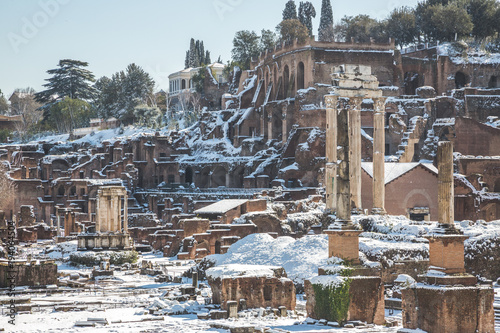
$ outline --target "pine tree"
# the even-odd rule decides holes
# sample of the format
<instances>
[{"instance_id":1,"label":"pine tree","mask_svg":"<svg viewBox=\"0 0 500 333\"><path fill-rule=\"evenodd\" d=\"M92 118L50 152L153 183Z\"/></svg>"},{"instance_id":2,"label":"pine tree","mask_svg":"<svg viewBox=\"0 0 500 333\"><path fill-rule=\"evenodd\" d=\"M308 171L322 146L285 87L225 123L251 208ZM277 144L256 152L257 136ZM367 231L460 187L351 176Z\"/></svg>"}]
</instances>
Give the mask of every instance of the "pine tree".
<instances>
[{"instance_id":1,"label":"pine tree","mask_svg":"<svg viewBox=\"0 0 500 333\"><path fill-rule=\"evenodd\" d=\"M194 67L199 67L200 65L201 60L200 57L200 41L198 40L196 40L195 45L195 60L193 68Z\"/></svg>"},{"instance_id":2,"label":"pine tree","mask_svg":"<svg viewBox=\"0 0 500 333\"><path fill-rule=\"evenodd\" d=\"M333 13L331 4L331 0L323 0L322 3L320 23L318 33L318 41L331 42L334 40L333 19Z\"/></svg>"},{"instance_id":3,"label":"pine tree","mask_svg":"<svg viewBox=\"0 0 500 333\"><path fill-rule=\"evenodd\" d=\"M313 34L312 23L312 18L316 18L316 12L314 7L312 3L308 1L304 2L301 1L299 7L299 13L298 17L300 22L307 28L309 32L309 36L313 37L312 36Z\"/></svg>"},{"instance_id":4,"label":"pine tree","mask_svg":"<svg viewBox=\"0 0 500 333\"><path fill-rule=\"evenodd\" d=\"M57 96L56 99L57 101L61 100L65 97L69 97L75 99L79 99L88 100L93 98L96 91L90 84L91 82L95 82L94 74L83 67L88 67L88 63L76 60L64 59L59 61L58 68L46 71L53 77L45 80L49 82L43 85L48 89L35 94L35 97L38 102L47 103L52 101L53 96Z\"/></svg>"},{"instance_id":5,"label":"pine tree","mask_svg":"<svg viewBox=\"0 0 500 333\"><path fill-rule=\"evenodd\" d=\"M205 64L207 65L211 64L211 58L210 53L207 49L205 56Z\"/></svg>"},{"instance_id":6,"label":"pine tree","mask_svg":"<svg viewBox=\"0 0 500 333\"><path fill-rule=\"evenodd\" d=\"M297 11L296 6L294 0L290 0L286 3L285 8L283 11L283 20L296 19L297 19Z\"/></svg>"}]
</instances>

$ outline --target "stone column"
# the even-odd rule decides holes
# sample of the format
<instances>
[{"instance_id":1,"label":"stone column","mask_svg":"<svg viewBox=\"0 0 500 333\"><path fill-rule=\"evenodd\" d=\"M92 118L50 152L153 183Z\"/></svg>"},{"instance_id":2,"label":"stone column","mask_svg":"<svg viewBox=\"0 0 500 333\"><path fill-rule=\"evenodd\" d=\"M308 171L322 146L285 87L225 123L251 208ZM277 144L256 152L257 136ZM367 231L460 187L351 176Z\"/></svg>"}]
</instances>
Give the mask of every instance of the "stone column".
<instances>
[{"instance_id":1,"label":"stone column","mask_svg":"<svg viewBox=\"0 0 500 333\"><path fill-rule=\"evenodd\" d=\"M386 214L385 207L385 98L376 98L374 101L374 126L373 149L373 205L372 214Z\"/></svg>"},{"instance_id":2,"label":"stone column","mask_svg":"<svg viewBox=\"0 0 500 333\"><path fill-rule=\"evenodd\" d=\"M355 209L360 212L362 208L361 201L361 112L361 104L364 98L365 97L350 97L350 106L351 106L349 119L350 151L350 177L351 201L352 209Z\"/></svg>"},{"instance_id":3,"label":"stone column","mask_svg":"<svg viewBox=\"0 0 500 333\"><path fill-rule=\"evenodd\" d=\"M337 221L344 223L350 223L351 219L351 201L350 196L351 192L350 183L350 138L348 126L349 122L349 113L347 108L342 107L338 113L337 121L338 137L338 144L341 148L339 156L340 163L337 168L337 175L335 179L337 184Z\"/></svg>"},{"instance_id":4,"label":"stone column","mask_svg":"<svg viewBox=\"0 0 500 333\"><path fill-rule=\"evenodd\" d=\"M337 108L338 96L334 95L325 95L326 113L326 155L325 178L326 200L326 208L331 211L336 210L336 183L335 179L337 171Z\"/></svg>"},{"instance_id":5,"label":"stone column","mask_svg":"<svg viewBox=\"0 0 500 333\"><path fill-rule=\"evenodd\" d=\"M100 232L100 212L99 197L96 198L95 207L95 227L95 232L98 233Z\"/></svg>"},{"instance_id":6,"label":"stone column","mask_svg":"<svg viewBox=\"0 0 500 333\"><path fill-rule=\"evenodd\" d=\"M272 111L266 111L268 123L267 122L268 129L267 127L268 135L268 140L272 140L273 138L273 132L272 128L273 126Z\"/></svg>"},{"instance_id":7,"label":"stone column","mask_svg":"<svg viewBox=\"0 0 500 333\"><path fill-rule=\"evenodd\" d=\"M438 221L442 227L454 229L454 190L453 167L453 143L448 141L438 142L437 160L438 164Z\"/></svg>"},{"instance_id":8,"label":"stone column","mask_svg":"<svg viewBox=\"0 0 500 333\"><path fill-rule=\"evenodd\" d=\"M282 120L282 141L284 145L287 141L287 106L289 105L285 104L282 108L282 116L281 114Z\"/></svg>"},{"instance_id":9,"label":"stone column","mask_svg":"<svg viewBox=\"0 0 500 333\"><path fill-rule=\"evenodd\" d=\"M57 237L61 236L60 235L60 221L59 208L56 207L56 211L57 223Z\"/></svg>"},{"instance_id":10,"label":"stone column","mask_svg":"<svg viewBox=\"0 0 500 333\"><path fill-rule=\"evenodd\" d=\"M124 218L124 233L128 233L128 198L126 194L124 196L124 214L123 212Z\"/></svg>"}]
</instances>

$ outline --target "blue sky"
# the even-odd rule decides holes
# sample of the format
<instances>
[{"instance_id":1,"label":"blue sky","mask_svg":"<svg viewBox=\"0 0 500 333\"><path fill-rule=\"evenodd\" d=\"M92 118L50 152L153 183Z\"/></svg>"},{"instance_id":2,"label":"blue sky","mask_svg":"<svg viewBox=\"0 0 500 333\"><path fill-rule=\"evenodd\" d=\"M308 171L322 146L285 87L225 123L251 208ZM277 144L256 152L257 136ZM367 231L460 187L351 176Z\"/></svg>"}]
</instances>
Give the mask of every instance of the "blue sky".
<instances>
[{"instance_id":1,"label":"blue sky","mask_svg":"<svg viewBox=\"0 0 500 333\"><path fill-rule=\"evenodd\" d=\"M183 69L185 52L189 47L190 37L203 40L206 49L210 50L213 62L220 55L225 63L229 58L235 31L273 29L279 23L286 0L141 0L0 0L0 88L7 97L17 88L32 87L38 91L43 89L44 79L49 78L45 71L56 67L59 60L67 58L86 61L96 77L109 76L134 62L149 72L156 81L158 89L168 90L168 74ZM334 19L337 23L344 15L366 14L378 18L385 18L393 8L404 6L414 6L419 0L358 0L346 1L332 0ZM315 35L319 22L321 0L311 0L318 14L313 22Z\"/></svg>"}]
</instances>

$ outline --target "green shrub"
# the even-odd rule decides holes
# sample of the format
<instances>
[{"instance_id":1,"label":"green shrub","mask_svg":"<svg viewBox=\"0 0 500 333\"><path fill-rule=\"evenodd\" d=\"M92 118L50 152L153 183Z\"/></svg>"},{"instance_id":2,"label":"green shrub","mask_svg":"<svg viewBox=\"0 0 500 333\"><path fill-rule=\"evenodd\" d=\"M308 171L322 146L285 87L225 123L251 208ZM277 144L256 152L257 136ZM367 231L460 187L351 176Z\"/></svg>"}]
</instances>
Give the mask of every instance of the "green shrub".
<instances>
[{"instance_id":1,"label":"green shrub","mask_svg":"<svg viewBox=\"0 0 500 333\"><path fill-rule=\"evenodd\" d=\"M315 309L316 316L319 318L326 319L329 321L334 321L342 325L346 322L350 303L350 296L349 291L352 279L348 278L352 275L352 269L346 267L339 275L344 277L343 282L337 285L330 285L326 286L321 284L313 284L313 288L315 293L316 302Z\"/></svg>"}]
</instances>

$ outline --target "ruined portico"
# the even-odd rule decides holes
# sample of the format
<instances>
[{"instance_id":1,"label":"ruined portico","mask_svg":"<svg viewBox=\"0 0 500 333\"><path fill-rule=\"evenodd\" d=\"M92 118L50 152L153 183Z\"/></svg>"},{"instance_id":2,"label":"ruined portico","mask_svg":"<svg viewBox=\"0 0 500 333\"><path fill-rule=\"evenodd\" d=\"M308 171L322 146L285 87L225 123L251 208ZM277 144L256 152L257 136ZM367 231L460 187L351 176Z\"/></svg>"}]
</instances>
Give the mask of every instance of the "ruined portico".
<instances>
[{"instance_id":1,"label":"ruined portico","mask_svg":"<svg viewBox=\"0 0 500 333\"><path fill-rule=\"evenodd\" d=\"M107 186L99 188L97 198L97 215L95 225L95 233L78 234L78 250L126 250L132 248L131 240L128 233L127 194L126 188L122 186Z\"/></svg>"}]
</instances>

